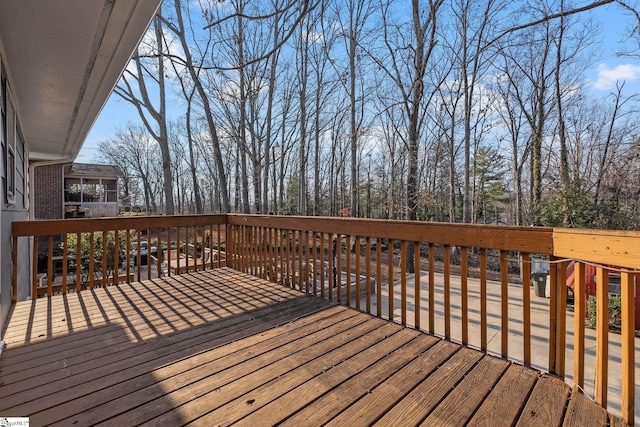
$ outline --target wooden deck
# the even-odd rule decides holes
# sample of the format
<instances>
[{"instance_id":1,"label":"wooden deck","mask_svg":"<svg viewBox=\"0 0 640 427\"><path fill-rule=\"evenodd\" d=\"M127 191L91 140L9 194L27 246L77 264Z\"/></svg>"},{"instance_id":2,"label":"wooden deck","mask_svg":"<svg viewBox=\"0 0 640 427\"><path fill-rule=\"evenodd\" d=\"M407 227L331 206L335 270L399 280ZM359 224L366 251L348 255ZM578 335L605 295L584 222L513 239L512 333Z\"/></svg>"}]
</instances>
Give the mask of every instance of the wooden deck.
<instances>
[{"instance_id":1,"label":"wooden deck","mask_svg":"<svg viewBox=\"0 0 640 427\"><path fill-rule=\"evenodd\" d=\"M580 393L571 391L562 380L318 298L225 268L167 278L17 303L4 335L6 346L1 359L0 416L30 416L31 425L185 425L319 425L463 425L608 425L609 414Z\"/></svg>"}]
</instances>

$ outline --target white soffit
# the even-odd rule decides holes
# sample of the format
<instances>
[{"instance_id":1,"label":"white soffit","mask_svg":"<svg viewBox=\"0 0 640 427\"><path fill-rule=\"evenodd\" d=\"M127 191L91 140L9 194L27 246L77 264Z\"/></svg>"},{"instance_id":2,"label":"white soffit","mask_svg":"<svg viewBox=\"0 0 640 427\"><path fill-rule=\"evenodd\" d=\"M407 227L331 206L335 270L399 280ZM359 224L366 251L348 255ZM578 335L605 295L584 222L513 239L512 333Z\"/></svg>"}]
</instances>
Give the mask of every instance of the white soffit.
<instances>
[{"instance_id":1,"label":"white soffit","mask_svg":"<svg viewBox=\"0 0 640 427\"><path fill-rule=\"evenodd\" d=\"M30 148L30 160L42 160L76 157L92 125L117 82L129 59L159 7L162 0L1 0L0 5L0 49L13 91L23 134Z\"/></svg>"}]
</instances>

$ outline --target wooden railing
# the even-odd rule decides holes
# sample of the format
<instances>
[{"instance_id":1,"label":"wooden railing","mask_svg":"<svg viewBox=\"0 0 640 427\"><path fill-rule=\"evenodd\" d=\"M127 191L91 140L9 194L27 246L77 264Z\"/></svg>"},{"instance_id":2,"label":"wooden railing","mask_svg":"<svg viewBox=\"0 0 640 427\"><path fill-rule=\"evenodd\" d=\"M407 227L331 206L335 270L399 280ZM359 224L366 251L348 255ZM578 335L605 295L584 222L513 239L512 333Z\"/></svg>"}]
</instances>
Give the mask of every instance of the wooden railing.
<instances>
[{"instance_id":1,"label":"wooden railing","mask_svg":"<svg viewBox=\"0 0 640 427\"><path fill-rule=\"evenodd\" d=\"M624 421L634 423L635 389L635 276L640 267L640 233L587 231L561 229L332 218L244 215L215 215L23 222L13 224L14 296L18 279L18 246L32 240L32 297L113 284L184 272L195 269L227 266L413 327L556 374L591 394L604 407L616 405ZM133 242L138 248L142 239L157 247L159 260L142 275L139 262L125 262L119 273L109 276L106 252L114 253L114 265L120 265L119 256L129 261ZM620 336L609 333L608 279L611 273L620 274L621 326ZM594 266L597 272L597 322L595 330L585 329L587 292L585 266ZM550 299L531 296L531 267L541 256L549 265ZM46 248L46 283L38 284L37 248ZM567 310L567 267L571 263L575 311ZM61 280L54 282L53 252L61 247ZM67 242L69 235L80 241L88 235L88 249L53 242ZM609 398L616 390L620 397L615 405ZM68 270L79 257L82 267ZM114 233L111 247L107 243L109 231ZM196 260L179 262L179 256ZM175 269L169 268L171 261L178 261ZM596 345L595 353L590 350L592 340Z\"/></svg>"},{"instance_id":2,"label":"wooden railing","mask_svg":"<svg viewBox=\"0 0 640 427\"><path fill-rule=\"evenodd\" d=\"M17 259L22 245L31 245L31 273L30 294L33 299L43 295L50 296L55 293L79 292L84 289L146 279L200 269L224 266L225 215L194 215L190 216L152 216L18 222L13 223L13 291L14 301L18 293L18 273L21 263L29 264L29 260ZM147 268L142 268L144 252L146 252ZM147 242L146 250L141 249L143 240Z\"/></svg>"},{"instance_id":3,"label":"wooden railing","mask_svg":"<svg viewBox=\"0 0 640 427\"><path fill-rule=\"evenodd\" d=\"M635 404L634 277L640 266L640 233L606 232L558 229L350 219L239 215L227 215L229 265L239 270L336 301L391 320L492 352L565 378L588 393L593 385L595 400L606 408L608 392L619 387L621 392L619 408L622 418L633 425ZM585 334L586 299L584 266L596 264L598 289L595 362L584 360L589 337ZM614 272L621 272L622 326L619 345L609 343L608 275ZM547 258L549 267L550 299L532 299L531 290L532 256ZM574 268L574 314L567 311L567 267L571 261ZM609 348L619 354L621 368L617 373L620 383L609 381ZM586 386L585 365L593 377ZM409 274L410 264L423 274ZM540 313L544 313L545 322L538 325ZM573 372L565 373L566 366L573 366ZM566 360L567 352L572 352L573 360ZM568 315L575 318L567 325ZM499 338L497 342L492 340L491 334Z\"/></svg>"}]
</instances>

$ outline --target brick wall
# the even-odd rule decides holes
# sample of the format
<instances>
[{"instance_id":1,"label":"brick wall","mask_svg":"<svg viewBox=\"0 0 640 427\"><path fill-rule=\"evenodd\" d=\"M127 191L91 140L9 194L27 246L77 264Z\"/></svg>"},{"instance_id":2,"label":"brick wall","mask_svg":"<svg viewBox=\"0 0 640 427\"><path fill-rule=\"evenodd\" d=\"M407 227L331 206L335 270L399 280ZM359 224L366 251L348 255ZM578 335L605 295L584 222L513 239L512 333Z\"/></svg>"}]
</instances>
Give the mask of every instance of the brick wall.
<instances>
[{"instance_id":1,"label":"brick wall","mask_svg":"<svg viewBox=\"0 0 640 427\"><path fill-rule=\"evenodd\" d=\"M63 219L62 199L63 189L63 165L59 164L49 165L35 167L34 172L34 181L33 185L34 191L34 211L36 219Z\"/></svg>"}]
</instances>

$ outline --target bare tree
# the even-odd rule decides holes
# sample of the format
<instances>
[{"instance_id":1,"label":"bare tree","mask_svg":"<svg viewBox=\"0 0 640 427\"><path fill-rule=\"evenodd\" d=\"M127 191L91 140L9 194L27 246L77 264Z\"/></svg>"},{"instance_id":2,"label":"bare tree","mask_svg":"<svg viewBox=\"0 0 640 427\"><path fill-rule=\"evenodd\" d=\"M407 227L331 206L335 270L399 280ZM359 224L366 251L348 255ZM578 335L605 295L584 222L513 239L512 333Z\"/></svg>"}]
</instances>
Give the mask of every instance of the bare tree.
<instances>
[{"instance_id":1,"label":"bare tree","mask_svg":"<svg viewBox=\"0 0 640 427\"><path fill-rule=\"evenodd\" d=\"M384 43L387 49L387 55L384 60L378 61L378 65L385 71L400 93L401 104L405 111L407 122L407 141L408 167L406 181L406 194L407 220L417 220L418 170L417 172L420 131L419 125L424 112L425 92L425 77L437 43L437 26L440 9L445 0L428 0L426 6L419 0L411 0L411 21L406 25L392 22L391 7L392 3L388 1L382 5L382 17L384 36ZM413 253L408 253L408 270L413 272ZM433 97L434 89L427 93L427 98ZM410 41L405 39L406 34L411 34ZM411 49L404 48L408 43ZM414 246L409 245L411 252Z\"/></svg>"},{"instance_id":2,"label":"bare tree","mask_svg":"<svg viewBox=\"0 0 640 427\"><path fill-rule=\"evenodd\" d=\"M158 148L155 141L150 138L145 127L130 122L121 128L116 128L113 139L99 144L98 150L102 157L117 165L122 169L128 171L131 177L139 179L141 184L144 197L144 205L147 210L158 211L155 199L155 193L152 182L157 181L153 179L152 170Z\"/></svg>"},{"instance_id":3,"label":"bare tree","mask_svg":"<svg viewBox=\"0 0 640 427\"><path fill-rule=\"evenodd\" d=\"M174 215L173 186L173 178L171 172L171 163L168 139L166 104L165 60L162 24L160 18L156 17L153 22L153 43L146 46L153 50L152 66L156 69L151 71L144 62L145 58L140 53L140 48L137 48L132 59L136 71L127 69L120 82L113 91L122 98L135 106L141 119L150 135L158 142L162 155L162 164L164 196L166 201L165 212L169 215ZM148 81L153 81L159 97L157 107L153 104L148 88Z\"/></svg>"},{"instance_id":4,"label":"bare tree","mask_svg":"<svg viewBox=\"0 0 640 427\"><path fill-rule=\"evenodd\" d=\"M202 104L203 111L209 130L214 158L217 169L217 173L220 184L220 192L222 200L222 212L229 212L229 198L226 173L216 125L213 117L211 105L208 95L205 90L202 80L202 74L203 69L202 64L197 64L193 57L191 41L196 39L188 39L182 12L182 2L179 0L175 0L174 5L176 20L175 24L165 19L164 21L167 26L178 38L181 44L184 54L184 58L179 58L180 62L185 66L189 74L193 84ZM211 46L210 31L209 30L203 46L199 48L198 53L201 58L205 58L208 54Z\"/></svg>"}]
</instances>

